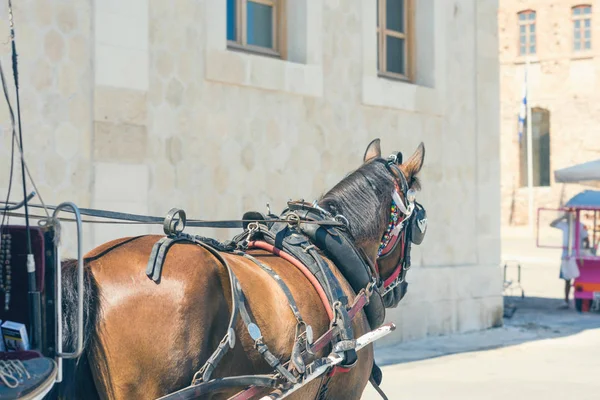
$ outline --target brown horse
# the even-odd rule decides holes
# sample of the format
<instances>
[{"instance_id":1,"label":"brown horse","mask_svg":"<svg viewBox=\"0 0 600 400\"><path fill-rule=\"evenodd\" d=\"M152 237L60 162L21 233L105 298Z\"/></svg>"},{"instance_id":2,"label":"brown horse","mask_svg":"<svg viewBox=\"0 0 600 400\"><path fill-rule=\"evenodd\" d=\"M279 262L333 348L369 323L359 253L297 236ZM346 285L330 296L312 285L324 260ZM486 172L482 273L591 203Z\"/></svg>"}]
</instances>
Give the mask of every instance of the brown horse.
<instances>
[{"instance_id":1,"label":"brown horse","mask_svg":"<svg viewBox=\"0 0 600 400\"><path fill-rule=\"evenodd\" d=\"M155 399L186 387L220 342L227 330L232 305L229 276L222 263L203 247L190 244L176 244L169 251L165 260L161 281L157 284L144 275L152 247L162 236L147 235L139 237L118 239L97 247L85 256L85 296L84 353L75 363L65 361L61 398L94 399ZM378 261L378 250L388 225L393 190L400 178L374 160L381 160L380 142L376 139L368 145L361 167L347 176L319 200L318 206L347 218L349 233L356 247L362 250L384 280L392 274L402 256L400 246L390 256ZM230 253L221 253L241 283L247 305L272 353L283 360L288 360L294 342L296 322L284 294L271 277L250 260ZM249 250L250 254L275 271L288 286L303 318L312 328L316 339L329 328L329 319L319 295L303 274L284 259L262 250ZM272 370L254 347L254 343L239 318L235 328L236 343L218 365L212 377L263 374ZM369 379L373 364L373 347L369 345L358 352L358 360L352 368L331 378L324 399L359 399ZM70 351L76 341L74 325L77 306L75 261L63 261L64 351ZM398 165L408 188L420 189L417 175L423 164L425 147L421 143L416 152L404 163ZM318 397L324 379L318 378L289 397L295 399L313 399ZM361 310L352 323L356 338L373 329ZM332 262L327 262L351 302L356 295L341 272ZM245 388L241 387L207 395L212 399L227 399Z\"/></svg>"}]
</instances>

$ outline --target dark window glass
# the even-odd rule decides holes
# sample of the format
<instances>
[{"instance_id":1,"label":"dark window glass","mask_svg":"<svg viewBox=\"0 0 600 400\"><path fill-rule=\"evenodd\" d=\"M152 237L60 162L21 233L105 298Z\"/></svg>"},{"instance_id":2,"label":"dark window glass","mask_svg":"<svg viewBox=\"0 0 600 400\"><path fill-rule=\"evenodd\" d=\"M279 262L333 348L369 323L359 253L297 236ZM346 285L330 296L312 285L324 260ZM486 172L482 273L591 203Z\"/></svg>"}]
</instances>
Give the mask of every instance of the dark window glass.
<instances>
[{"instance_id":1,"label":"dark window glass","mask_svg":"<svg viewBox=\"0 0 600 400\"><path fill-rule=\"evenodd\" d=\"M386 67L387 71L404 75L406 74L405 65L405 43L404 39L402 39L387 35L386 38Z\"/></svg>"},{"instance_id":2,"label":"dark window glass","mask_svg":"<svg viewBox=\"0 0 600 400\"><path fill-rule=\"evenodd\" d=\"M404 0L386 0L386 29L404 33L405 32L404 21Z\"/></svg>"},{"instance_id":3,"label":"dark window glass","mask_svg":"<svg viewBox=\"0 0 600 400\"><path fill-rule=\"evenodd\" d=\"M273 48L273 8L274 7L249 1L247 3L247 44L268 48Z\"/></svg>"}]
</instances>

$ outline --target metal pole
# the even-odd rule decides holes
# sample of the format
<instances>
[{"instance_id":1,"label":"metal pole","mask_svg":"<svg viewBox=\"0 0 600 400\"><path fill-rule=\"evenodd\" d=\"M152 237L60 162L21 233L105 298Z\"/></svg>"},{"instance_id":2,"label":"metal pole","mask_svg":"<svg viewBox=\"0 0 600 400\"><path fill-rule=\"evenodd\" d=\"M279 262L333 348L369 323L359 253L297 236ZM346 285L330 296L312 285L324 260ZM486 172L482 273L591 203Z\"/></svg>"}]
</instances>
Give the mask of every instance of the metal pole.
<instances>
[{"instance_id":1,"label":"metal pole","mask_svg":"<svg viewBox=\"0 0 600 400\"><path fill-rule=\"evenodd\" d=\"M29 219L26 183L26 176L22 130L20 107L19 84L17 62L17 54L15 40L14 19L11 0L9 0L8 5L11 45L12 43L12 56L13 72L15 84L17 111L18 132L20 145L22 178L26 230L27 250L27 258L26 262L28 277L28 284L30 323L31 349L40 350L42 345L41 314L41 294L37 289L35 259L33 253Z\"/></svg>"},{"instance_id":2,"label":"metal pole","mask_svg":"<svg viewBox=\"0 0 600 400\"><path fill-rule=\"evenodd\" d=\"M526 68L527 80L526 85L527 101L526 108L527 114L526 118L527 128L527 157L528 191L528 217L529 227L532 233L534 228L534 223L533 219L534 211L533 184L533 166L532 135L531 100L531 95L529 80L530 82L529 70L530 62L528 57L526 64Z\"/></svg>"}]
</instances>

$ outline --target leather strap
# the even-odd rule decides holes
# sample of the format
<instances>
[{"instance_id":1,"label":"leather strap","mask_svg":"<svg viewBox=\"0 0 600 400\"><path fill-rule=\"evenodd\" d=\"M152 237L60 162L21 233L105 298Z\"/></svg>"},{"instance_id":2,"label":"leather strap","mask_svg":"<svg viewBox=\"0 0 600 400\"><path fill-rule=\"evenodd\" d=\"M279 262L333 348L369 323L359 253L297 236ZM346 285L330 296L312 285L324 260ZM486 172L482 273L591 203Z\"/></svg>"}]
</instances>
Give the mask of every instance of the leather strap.
<instances>
[{"instance_id":1,"label":"leather strap","mask_svg":"<svg viewBox=\"0 0 600 400\"><path fill-rule=\"evenodd\" d=\"M195 242L186 236L179 236L177 237L163 237L154 245L147 265L146 275L158 284L161 278L163 265L168 251L172 245L178 242Z\"/></svg>"},{"instance_id":2,"label":"leather strap","mask_svg":"<svg viewBox=\"0 0 600 400\"><path fill-rule=\"evenodd\" d=\"M221 264L225 266L228 272L231 286L231 307L232 309L227 331L224 337L218 347L213 353L209 359L197 373L193 376L192 384L198 383L199 381L208 382L212 373L219 362L230 348L235 347L235 325L238 315L239 293L236 289L238 282L237 278L229 265L219 252L211 246L195 238L192 242L202 247L211 253Z\"/></svg>"},{"instance_id":3,"label":"leather strap","mask_svg":"<svg viewBox=\"0 0 600 400\"><path fill-rule=\"evenodd\" d=\"M374 379L372 375L369 379L369 381L372 385L374 388L382 398L384 400L389 400L383 391Z\"/></svg>"},{"instance_id":4,"label":"leather strap","mask_svg":"<svg viewBox=\"0 0 600 400\"><path fill-rule=\"evenodd\" d=\"M275 377L270 375L241 375L243 376L226 377L213 380L209 382L203 382L195 385L191 385L173 393L161 397L156 400L192 400L197 399L210 393L216 391L222 391L223 389L232 388L246 387L251 385L258 388L277 388L281 386ZM238 399L248 400L252 397L243 396L239 396Z\"/></svg>"},{"instance_id":5,"label":"leather strap","mask_svg":"<svg viewBox=\"0 0 600 400\"><path fill-rule=\"evenodd\" d=\"M294 383L298 382L297 378L284 368L279 359L271 353L263 339L260 329L253 321L246 307L246 302L244 293L238 280L233 288L238 292L237 300L238 299L241 317L248 331L250 337L254 340L256 349L270 366L279 372L280 375L290 382Z\"/></svg>"},{"instance_id":6,"label":"leather strap","mask_svg":"<svg viewBox=\"0 0 600 400\"><path fill-rule=\"evenodd\" d=\"M165 217L150 216L137 214L117 212L112 211L86 208L79 208L80 215L107 219L133 222L143 224L155 224L164 225ZM265 222L264 220L222 220L218 221L198 220L191 219L185 222L185 226L194 227L219 228L244 228L244 225L253 222ZM333 226L344 227L343 223L331 220L322 220L320 221L304 221L308 224L314 224L326 226ZM47 205L45 206L33 204L28 204L29 207L42 209L46 208L52 210L56 209L56 206ZM284 219L274 220L268 219L266 222L281 222L285 223L289 221ZM95 223L100 221L87 220L83 222ZM62 211L72 213L72 210L66 209Z\"/></svg>"},{"instance_id":7,"label":"leather strap","mask_svg":"<svg viewBox=\"0 0 600 400\"><path fill-rule=\"evenodd\" d=\"M279 286L288 300L288 304L298 323L302 323L304 322L294 299L289 288L277 273L270 268L266 265L254 257L246 253L245 253L236 250L235 254L241 255L245 258L249 259L271 276L273 279Z\"/></svg>"}]
</instances>

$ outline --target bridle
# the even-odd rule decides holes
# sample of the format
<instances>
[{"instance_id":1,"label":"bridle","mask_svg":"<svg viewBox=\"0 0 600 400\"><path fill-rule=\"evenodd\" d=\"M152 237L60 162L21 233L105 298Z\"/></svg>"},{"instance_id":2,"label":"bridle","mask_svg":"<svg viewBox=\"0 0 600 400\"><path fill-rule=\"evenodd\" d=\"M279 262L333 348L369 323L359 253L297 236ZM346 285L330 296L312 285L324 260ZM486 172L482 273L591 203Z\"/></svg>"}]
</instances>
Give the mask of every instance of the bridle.
<instances>
[{"instance_id":1,"label":"bridle","mask_svg":"<svg viewBox=\"0 0 600 400\"><path fill-rule=\"evenodd\" d=\"M410 241L410 230L408 229L415 205L414 203L416 195L415 191L410 188L406 177L398 165L402 163L402 153L396 153L385 159L379 159L373 160L383 163L394 178L394 187L387 228L382 237L378 250L377 258L375 262L375 269L379 277L380 273L379 263L394 254L400 245L401 249L395 263L396 265L391 275L383 281L383 296L405 281L404 280L406 273L410 267L410 257L409 253Z\"/></svg>"}]
</instances>

